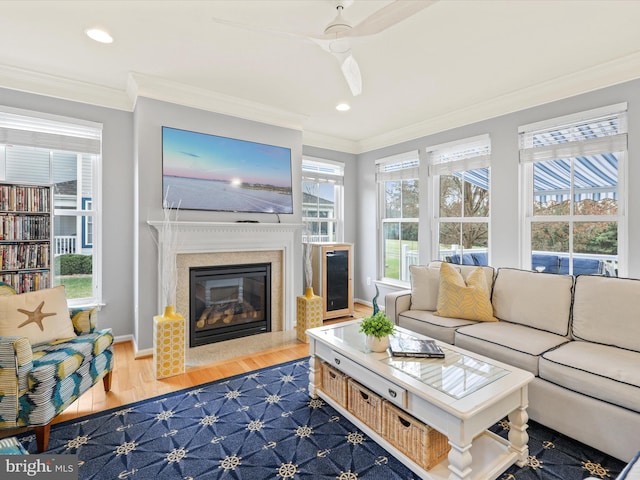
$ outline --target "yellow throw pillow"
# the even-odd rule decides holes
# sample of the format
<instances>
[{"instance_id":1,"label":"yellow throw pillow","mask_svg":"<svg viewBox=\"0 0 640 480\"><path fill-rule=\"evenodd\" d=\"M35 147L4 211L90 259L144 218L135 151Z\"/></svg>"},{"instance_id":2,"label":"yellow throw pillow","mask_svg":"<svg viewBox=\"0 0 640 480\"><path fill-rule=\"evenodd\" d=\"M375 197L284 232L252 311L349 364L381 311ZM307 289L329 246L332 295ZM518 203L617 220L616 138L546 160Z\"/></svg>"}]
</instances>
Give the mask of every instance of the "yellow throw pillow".
<instances>
[{"instance_id":1,"label":"yellow throw pillow","mask_svg":"<svg viewBox=\"0 0 640 480\"><path fill-rule=\"evenodd\" d=\"M445 317L479 321L497 321L493 314L493 309L490 298L490 293L485 274L480 267L473 270L467 277L466 283L460 272L447 263L443 262L440 268L440 280L436 315Z\"/></svg>"},{"instance_id":2,"label":"yellow throw pillow","mask_svg":"<svg viewBox=\"0 0 640 480\"><path fill-rule=\"evenodd\" d=\"M35 345L61 339L71 338L76 336L70 317L67 305L64 286L52 288L14 295L0 295L0 336L17 336L28 337L31 345Z\"/></svg>"}]
</instances>

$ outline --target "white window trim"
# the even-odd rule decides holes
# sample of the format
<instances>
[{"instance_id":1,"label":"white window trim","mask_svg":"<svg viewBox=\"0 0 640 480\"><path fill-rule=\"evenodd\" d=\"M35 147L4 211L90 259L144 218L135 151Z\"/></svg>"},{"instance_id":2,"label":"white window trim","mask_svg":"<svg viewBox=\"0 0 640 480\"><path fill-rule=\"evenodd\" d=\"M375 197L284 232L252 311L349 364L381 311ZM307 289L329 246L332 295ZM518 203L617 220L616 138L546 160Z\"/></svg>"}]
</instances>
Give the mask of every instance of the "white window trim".
<instances>
[{"instance_id":1,"label":"white window trim","mask_svg":"<svg viewBox=\"0 0 640 480\"><path fill-rule=\"evenodd\" d=\"M618 222L618 277L628 276L628 216L626 210L628 204L627 187L628 176L627 115L627 102L616 104L523 125L518 128L519 137L529 132L555 128L608 115L620 114L621 134L584 141L538 148L528 148L537 151L527 152L520 140L520 183L523 189L521 211L521 267L527 269L531 269L531 226L534 221L569 222L570 227L577 221ZM535 162L565 158L572 158L578 155L618 152L618 215L589 216L585 215L549 216L533 215L534 179L533 166ZM571 236L569 250L573 253L573 244ZM573 183L570 190L573 194Z\"/></svg>"},{"instance_id":2,"label":"white window trim","mask_svg":"<svg viewBox=\"0 0 640 480\"><path fill-rule=\"evenodd\" d=\"M344 238L344 176L345 164L342 162L307 156L303 156L302 165L309 164L309 165L322 166L326 165L335 167L339 173L337 174L331 174L323 172L306 171L302 168L301 183L307 182L326 183L334 184L339 187L337 193L335 200L334 210L336 214L334 218L302 217L303 224L310 222L317 222L327 221L335 223L335 231L336 243L343 242Z\"/></svg>"},{"instance_id":3,"label":"white window trim","mask_svg":"<svg viewBox=\"0 0 640 480\"><path fill-rule=\"evenodd\" d=\"M488 263L491 264L491 216L487 217L440 217L440 176L482 168L491 168L491 139L489 134L483 134L475 136L427 147L425 150L429 167L429 185L431 185L432 199L431 246L431 258L436 259L440 256L440 223L444 222L455 223L487 223L488 229L487 247ZM462 155L452 161L441 161L444 156L455 153L460 150L472 149L477 146L488 152L483 154L472 154ZM489 213L491 211L492 194L489 193ZM489 176L489 192L491 191L491 176Z\"/></svg>"},{"instance_id":4,"label":"white window trim","mask_svg":"<svg viewBox=\"0 0 640 480\"><path fill-rule=\"evenodd\" d=\"M383 226L385 222L383 215L386 209L384 184L386 181L403 180L417 180L421 186L422 184L419 173L421 161L419 149L410 151L379 159L375 161L375 168L376 172L375 176L377 197L377 208L376 223L378 232L377 253L377 282L395 286L406 287L410 284L410 282L384 276L384 230ZM383 166L406 162L413 163L417 160L417 165L388 172L381 172ZM419 224L420 219L407 219L404 221Z\"/></svg>"},{"instance_id":5,"label":"white window trim","mask_svg":"<svg viewBox=\"0 0 640 480\"><path fill-rule=\"evenodd\" d=\"M102 306L102 300L102 197L101 182L102 174L102 134L103 124L74 118L21 109L0 105L0 142L54 150L70 151L92 155L92 191L94 226L93 234L92 259L93 294L91 298L77 299L67 299L69 307L92 306ZM87 213L62 210L60 213L69 216L79 216Z\"/></svg>"}]
</instances>

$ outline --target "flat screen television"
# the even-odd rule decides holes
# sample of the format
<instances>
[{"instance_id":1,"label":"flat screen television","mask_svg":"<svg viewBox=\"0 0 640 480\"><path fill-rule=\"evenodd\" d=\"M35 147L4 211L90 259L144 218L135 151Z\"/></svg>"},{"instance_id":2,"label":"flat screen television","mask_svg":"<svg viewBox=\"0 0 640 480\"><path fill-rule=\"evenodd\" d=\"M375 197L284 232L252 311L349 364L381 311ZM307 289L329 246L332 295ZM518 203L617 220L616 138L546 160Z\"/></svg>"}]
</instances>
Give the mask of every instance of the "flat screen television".
<instances>
[{"instance_id":1,"label":"flat screen television","mask_svg":"<svg viewBox=\"0 0 640 480\"><path fill-rule=\"evenodd\" d=\"M287 148L231 138L178 129L162 126L163 196L163 206L191 210L287 214L293 213L291 150Z\"/></svg>"}]
</instances>

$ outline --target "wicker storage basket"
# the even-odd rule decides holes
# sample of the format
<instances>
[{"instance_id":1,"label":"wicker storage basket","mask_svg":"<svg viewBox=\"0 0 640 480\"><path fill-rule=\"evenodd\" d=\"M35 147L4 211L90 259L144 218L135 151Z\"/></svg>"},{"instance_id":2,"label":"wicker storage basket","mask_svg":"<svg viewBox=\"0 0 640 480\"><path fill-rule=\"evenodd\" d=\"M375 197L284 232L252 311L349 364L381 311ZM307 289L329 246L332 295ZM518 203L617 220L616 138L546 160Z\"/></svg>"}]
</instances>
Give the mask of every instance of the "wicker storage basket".
<instances>
[{"instance_id":1,"label":"wicker storage basket","mask_svg":"<svg viewBox=\"0 0 640 480\"><path fill-rule=\"evenodd\" d=\"M382 398L364 387L349 377L348 384L348 411L350 412L378 433L381 433L382 425Z\"/></svg>"},{"instance_id":2,"label":"wicker storage basket","mask_svg":"<svg viewBox=\"0 0 640 480\"><path fill-rule=\"evenodd\" d=\"M322 369L322 390L341 405L347 408L347 381L348 377L343 373L324 362L321 363Z\"/></svg>"},{"instance_id":3,"label":"wicker storage basket","mask_svg":"<svg viewBox=\"0 0 640 480\"><path fill-rule=\"evenodd\" d=\"M413 461L426 470L430 469L446 458L450 449L447 437L399 409L387 401L384 400L382 409L383 413L383 437L406 455Z\"/></svg>"}]
</instances>

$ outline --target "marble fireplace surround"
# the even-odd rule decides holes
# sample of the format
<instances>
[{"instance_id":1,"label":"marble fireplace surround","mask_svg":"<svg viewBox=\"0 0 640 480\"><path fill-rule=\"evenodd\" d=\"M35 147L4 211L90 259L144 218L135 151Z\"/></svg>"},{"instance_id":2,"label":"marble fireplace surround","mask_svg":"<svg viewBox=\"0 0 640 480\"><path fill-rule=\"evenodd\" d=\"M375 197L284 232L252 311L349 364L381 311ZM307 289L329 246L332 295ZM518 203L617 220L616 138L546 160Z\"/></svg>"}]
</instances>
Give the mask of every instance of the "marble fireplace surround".
<instances>
[{"instance_id":1,"label":"marble fireplace surround","mask_svg":"<svg viewBox=\"0 0 640 480\"><path fill-rule=\"evenodd\" d=\"M271 263L271 331L284 331L283 298L283 271L282 250L270 251L225 252L213 253L183 253L177 255L177 270L178 276L176 294L176 308L178 312L182 313L187 321L186 326L192 325L189 313L189 302L190 298L189 285L191 267L202 267L246 264Z\"/></svg>"},{"instance_id":2,"label":"marble fireplace surround","mask_svg":"<svg viewBox=\"0 0 640 480\"><path fill-rule=\"evenodd\" d=\"M196 266L214 266L272 262L272 331L290 330L294 328L296 295L294 270L299 262L295 262L296 242L300 243L301 226L296 224L275 223L191 222L177 221L171 223L178 233L178 245L175 252L177 268L176 308L189 323L189 268ZM160 258L166 245L163 241L163 222L155 221L148 223L158 231ZM160 292L163 279L158 277L158 292Z\"/></svg>"}]
</instances>

